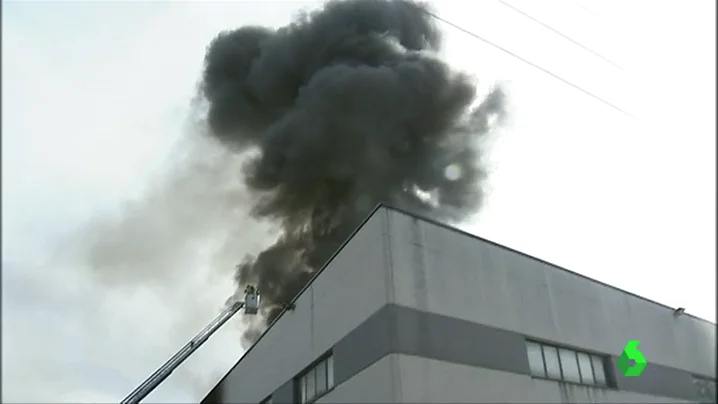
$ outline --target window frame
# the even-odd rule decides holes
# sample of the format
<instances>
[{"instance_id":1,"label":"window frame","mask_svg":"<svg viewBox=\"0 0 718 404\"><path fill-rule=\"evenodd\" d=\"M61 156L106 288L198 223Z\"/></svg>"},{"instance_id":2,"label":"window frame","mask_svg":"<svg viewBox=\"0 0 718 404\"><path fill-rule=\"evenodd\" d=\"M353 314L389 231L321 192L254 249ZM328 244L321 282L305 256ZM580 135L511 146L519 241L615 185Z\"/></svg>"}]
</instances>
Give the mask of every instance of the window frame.
<instances>
[{"instance_id":1,"label":"window frame","mask_svg":"<svg viewBox=\"0 0 718 404\"><path fill-rule=\"evenodd\" d=\"M534 373L534 369L530 365L530 377L535 378L549 380L564 383L601 388L611 388L615 387L608 369L606 365L606 355L591 352L561 345L539 341L534 339L526 338L526 349L528 358L528 349L531 344L538 346L540 351L543 368L543 374L538 374ZM563 360L561 356L561 351L568 351L575 362L575 367L577 368L579 381L566 378ZM559 378L549 374L545 350L546 348L554 350L558 363L558 368ZM584 375L581 367L581 363L579 359L579 354L585 355L588 359L591 367L591 382L588 381L588 375ZM600 378L596 376L597 370L601 371L603 382L598 381ZM600 363L600 368L597 369L596 363Z\"/></svg>"},{"instance_id":2,"label":"window frame","mask_svg":"<svg viewBox=\"0 0 718 404\"><path fill-rule=\"evenodd\" d=\"M578 365L582 384L591 385L598 385L595 375L595 370L593 364L592 355L589 353L581 351L576 351L576 357ZM590 378L592 382L590 383L583 380L588 376L583 374L584 372L582 369L580 357L584 355L588 362L588 368L591 372ZM604 371L605 374L605 368Z\"/></svg>"},{"instance_id":3,"label":"window frame","mask_svg":"<svg viewBox=\"0 0 718 404\"><path fill-rule=\"evenodd\" d=\"M582 382L581 373L580 368L578 364L578 351L564 347L560 347L557 349L558 353L559 363L561 368L561 372L562 380L569 382L581 384ZM577 378L578 376L578 380L567 380L566 371L564 365L564 358L562 357L562 353L566 353L570 356L565 361L573 360ZM568 363L565 364L568 365Z\"/></svg>"},{"instance_id":4,"label":"window frame","mask_svg":"<svg viewBox=\"0 0 718 404\"><path fill-rule=\"evenodd\" d=\"M606 356L593 353L588 353L591 359L592 370L594 377L594 382L596 386L607 387L613 387L613 384L611 375L609 372L609 368L606 364ZM602 374L602 382L599 383L599 379L596 372L596 364L600 365L600 369Z\"/></svg>"},{"instance_id":5,"label":"window frame","mask_svg":"<svg viewBox=\"0 0 718 404\"><path fill-rule=\"evenodd\" d=\"M541 361L540 365L543 373L540 375L535 375L538 377L547 377L547 372L545 359L543 351L543 347L541 343L535 342L536 341L526 340L527 350L527 356L528 354L528 346L536 346L538 355L535 358ZM530 354L528 358L529 360L529 367L532 375L534 375L533 371L533 367L531 363L531 358Z\"/></svg>"},{"instance_id":6,"label":"window frame","mask_svg":"<svg viewBox=\"0 0 718 404\"><path fill-rule=\"evenodd\" d=\"M332 391L335 386L333 351L329 351L318 358L298 374L295 378L295 396L300 404L310 404ZM317 391L317 371L319 366L324 366L325 369L324 376L325 387L323 391ZM310 373L313 373L314 389L312 396L308 395L307 383Z\"/></svg>"},{"instance_id":7,"label":"window frame","mask_svg":"<svg viewBox=\"0 0 718 404\"><path fill-rule=\"evenodd\" d=\"M559 355L558 347L551 345L544 344L540 344L541 346L542 357L544 362L544 371L546 379L557 380L563 380L563 374L561 366L561 361ZM558 368L558 379L553 375L553 371L550 376L548 369L549 369L546 358L547 357L545 348L549 348L553 350L555 354L556 363Z\"/></svg>"}]
</instances>

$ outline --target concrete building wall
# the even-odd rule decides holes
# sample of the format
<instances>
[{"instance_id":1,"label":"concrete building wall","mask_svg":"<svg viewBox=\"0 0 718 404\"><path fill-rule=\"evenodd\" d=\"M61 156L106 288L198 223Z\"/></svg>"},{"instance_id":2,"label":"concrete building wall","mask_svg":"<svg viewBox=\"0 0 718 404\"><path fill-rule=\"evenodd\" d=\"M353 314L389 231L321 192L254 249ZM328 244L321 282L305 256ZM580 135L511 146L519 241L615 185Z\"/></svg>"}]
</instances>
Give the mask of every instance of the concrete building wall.
<instances>
[{"instance_id":1,"label":"concrete building wall","mask_svg":"<svg viewBox=\"0 0 718 404\"><path fill-rule=\"evenodd\" d=\"M295 309L284 313L280 318L244 356L238 365L233 368L212 393L212 402L259 402L289 381L299 372L331 348L339 340L372 314L388 303L389 289L385 271L381 216L374 216L356 233L352 242L347 244L324 271L297 299Z\"/></svg>"},{"instance_id":2,"label":"concrete building wall","mask_svg":"<svg viewBox=\"0 0 718 404\"><path fill-rule=\"evenodd\" d=\"M671 309L485 241L396 211L386 210L382 214L388 223L394 285L394 303L401 305L509 330L565 345L600 352L618 354L629 340L640 339L640 348L649 362L682 369L698 374L715 378L716 360L716 325L688 316L675 317Z\"/></svg>"}]
</instances>

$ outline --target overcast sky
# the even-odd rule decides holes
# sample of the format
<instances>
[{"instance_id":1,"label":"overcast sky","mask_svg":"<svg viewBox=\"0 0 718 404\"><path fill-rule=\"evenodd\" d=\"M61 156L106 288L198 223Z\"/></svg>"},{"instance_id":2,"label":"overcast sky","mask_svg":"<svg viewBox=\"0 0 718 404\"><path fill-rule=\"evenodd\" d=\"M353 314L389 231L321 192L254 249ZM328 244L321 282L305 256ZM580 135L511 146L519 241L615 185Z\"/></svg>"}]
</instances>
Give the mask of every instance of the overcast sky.
<instances>
[{"instance_id":1,"label":"overcast sky","mask_svg":"<svg viewBox=\"0 0 718 404\"><path fill-rule=\"evenodd\" d=\"M161 242L154 236L175 228L177 217L200 220L182 207L216 203L208 176L229 169L217 166L195 178L210 185L201 192L184 190L180 200L152 202L164 214L136 213L115 236L131 234L147 253L164 257L140 263L142 256L127 259L122 277L100 275L72 258L78 235L92 217L109 227L127 202L152 193L167 164L178 161L177 143L187 131L187 120L206 45L218 31L246 24L283 25L300 9L312 8L321 2L43 2L3 2L2 29L2 180L3 402L118 401L211 320L233 289L229 278L233 255L220 262L206 262L215 241L228 235L212 233L212 226L223 222L242 223L240 237L262 239L264 227L241 221L246 212L226 206L200 217L208 225L188 236L178 230ZM654 1L509 1L513 5L602 55L598 57L499 2L497 0L436 2L439 15L578 85L637 117L632 118L455 28L439 23L446 33L445 57L457 68L474 74L483 86L499 80L508 84L512 104L510 124L501 132L490 154L492 171L488 203L476 219L461 226L474 233L668 305L686 307L688 312L715 322L715 139L715 3L695 0ZM235 319L151 396L153 401L198 401L241 355ZM261 241L247 240L246 251L256 249Z\"/></svg>"}]
</instances>

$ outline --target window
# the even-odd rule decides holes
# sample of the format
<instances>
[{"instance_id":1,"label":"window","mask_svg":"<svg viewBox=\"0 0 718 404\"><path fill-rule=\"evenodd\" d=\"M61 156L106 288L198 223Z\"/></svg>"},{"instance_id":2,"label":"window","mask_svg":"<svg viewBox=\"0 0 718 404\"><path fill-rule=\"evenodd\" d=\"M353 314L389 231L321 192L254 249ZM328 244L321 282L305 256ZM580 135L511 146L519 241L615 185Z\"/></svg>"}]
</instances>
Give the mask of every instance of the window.
<instances>
[{"instance_id":1,"label":"window","mask_svg":"<svg viewBox=\"0 0 718 404\"><path fill-rule=\"evenodd\" d=\"M593 367L590 354L579 352L578 351L577 356L579 366L579 370L581 375L581 382L587 384L591 384L591 380L595 380L594 376Z\"/></svg>"},{"instance_id":2,"label":"window","mask_svg":"<svg viewBox=\"0 0 718 404\"><path fill-rule=\"evenodd\" d=\"M575 350L531 341L527 341L527 351L531 372L533 376L589 385L607 386L607 381L604 360L601 356Z\"/></svg>"},{"instance_id":3,"label":"window","mask_svg":"<svg viewBox=\"0 0 718 404\"><path fill-rule=\"evenodd\" d=\"M607 385L607 381L605 369L604 360L601 356L595 355L591 355L593 372L596 384L603 385Z\"/></svg>"},{"instance_id":4,"label":"window","mask_svg":"<svg viewBox=\"0 0 718 404\"><path fill-rule=\"evenodd\" d=\"M716 403L716 381L704 377L694 376L692 380L701 403Z\"/></svg>"},{"instance_id":5,"label":"window","mask_svg":"<svg viewBox=\"0 0 718 404\"><path fill-rule=\"evenodd\" d=\"M307 369L297 380L301 400L300 403L311 403L329 390L334 387L333 361L333 357L329 355Z\"/></svg>"},{"instance_id":6,"label":"window","mask_svg":"<svg viewBox=\"0 0 718 404\"><path fill-rule=\"evenodd\" d=\"M542 349L540 344L532 342L528 342L527 347L529 362L530 367L532 375L534 375L542 377L546 377L543 359Z\"/></svg>"},{"instance_id":7,"label":"window","mask_svg":"<svg viewBox=\"0 0 718 404\"><path fill-rule=\"evenodd\" d=\"M563 348L559 348L559 354L562 371L562 375L564 380L578 383L582 382L578 365L577 356L577 352Z\"/></svg>"},{"instance_id":8,"label":"window","mask_svg":"<svg viewBox=\"0 0 718 404\"><path fill-rule=\"evenodd\" d=\"M561 379L561 373L559 360L557 350L555 347L548 346L544 345L543 347L544 360L544 364L546 369L546 373L547 377L555 379Z\"/></svg>"}]
</instances>

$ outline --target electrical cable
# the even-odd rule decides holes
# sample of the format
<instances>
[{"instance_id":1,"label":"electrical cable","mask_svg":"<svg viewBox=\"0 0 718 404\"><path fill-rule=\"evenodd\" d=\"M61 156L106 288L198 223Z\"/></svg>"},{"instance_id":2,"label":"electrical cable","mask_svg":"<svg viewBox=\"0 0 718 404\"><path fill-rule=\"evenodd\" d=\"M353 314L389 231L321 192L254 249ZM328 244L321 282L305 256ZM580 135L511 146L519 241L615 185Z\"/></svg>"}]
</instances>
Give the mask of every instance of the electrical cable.
<instances>
[{"instance_id":1,"label":"electrical cable","mask_svg":"<svg viewBox=\"0 0 718 404\"><path fill-rule=\"evenodd\" d=\"M532 67L577 90L632 119L637 120L635 116L620 107L582 87L570 81L547 69L532 62L509 50L493 42L486 39L475 33L432 12L427 10L426 13L433 18L461 31L493 47Z\"/></svg>"},{"instance_id":2,"label":"electrical cable","mask_svg":"<svg viewBox=\"0 0 718 404\"><path fill-rule=\"evenodd\" d=\"M597 52L552 27L546 23L540 20L520 9L503 0L495 0L499 3L517 13L531 20L563 38L599 58L619 69L624 70L621 66Z\"/></svg>"}]
</instances>

